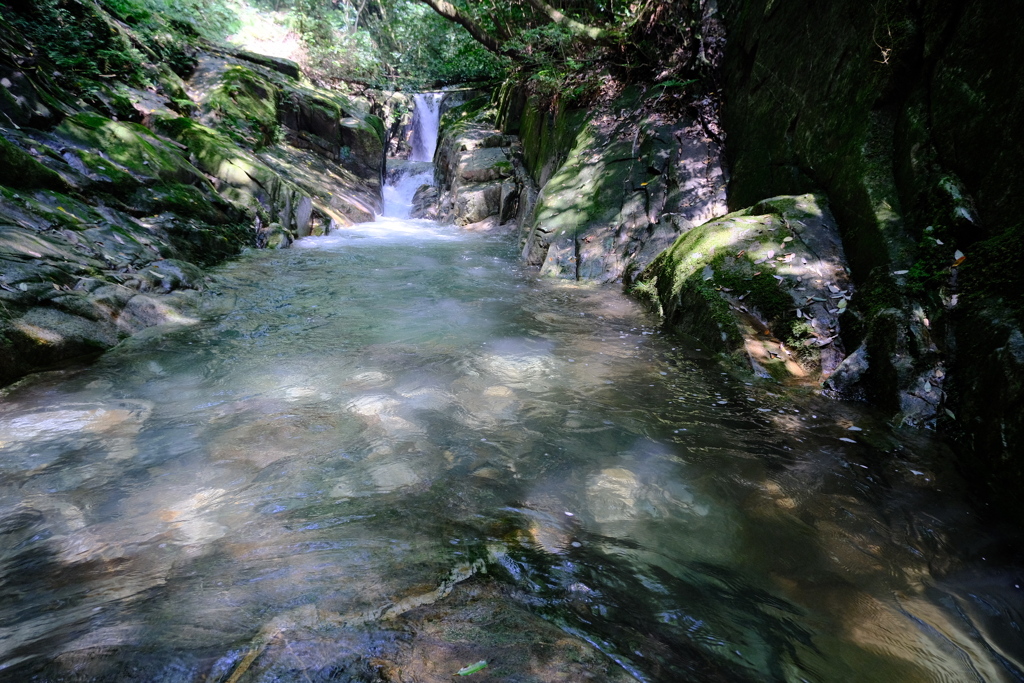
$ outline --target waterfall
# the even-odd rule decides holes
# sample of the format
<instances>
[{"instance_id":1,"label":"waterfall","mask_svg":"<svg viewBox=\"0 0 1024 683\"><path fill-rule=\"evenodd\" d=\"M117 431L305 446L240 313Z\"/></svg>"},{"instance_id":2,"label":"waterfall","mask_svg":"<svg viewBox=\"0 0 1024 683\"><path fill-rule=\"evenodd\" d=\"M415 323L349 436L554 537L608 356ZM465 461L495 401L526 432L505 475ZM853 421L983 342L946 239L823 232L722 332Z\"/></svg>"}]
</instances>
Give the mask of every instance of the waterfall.
<instances>
[{"instance_id":1,"label":"waterfall","mask_svg":"<svg viewBox=\"0 0 1024 683\"><path fill-rule=\"evenodd\" d=\"M413 96L414 104L410 141L411 151L408 160L392 160L387 184L383 189L384 208L379 218L409 219L413 208L413 197L419 186L431 184L433 179L433 157L437 142L440 114L440 105L443 93L418 93Z\"/></svg>"},{"instance_id":2,"label":"waterfall","mask_svg":"<svg viewBox=\"0 0 1024 683\"><path fill-rule=\"evenodd\" d=\"M433 166L428 162L409 162L395 169L388 182L383 189L383 208L380 218L409 219L413 209L413 200L416 190L423 185L430 185L433 181Z\"/></svg>"},{"instance_id":3,"label":"waterfall","mask_svg":"<svg viewBox=\"0 0 1024 683\"><path fill-rule=\"evenodd\" d=\"M440 115L440 105L443 93L437 92L435 93L420 93L414 95L413 126L410 143L412 149L409 157L409 161L432 161L436 147Z\"/></svg>"}]
</instances>

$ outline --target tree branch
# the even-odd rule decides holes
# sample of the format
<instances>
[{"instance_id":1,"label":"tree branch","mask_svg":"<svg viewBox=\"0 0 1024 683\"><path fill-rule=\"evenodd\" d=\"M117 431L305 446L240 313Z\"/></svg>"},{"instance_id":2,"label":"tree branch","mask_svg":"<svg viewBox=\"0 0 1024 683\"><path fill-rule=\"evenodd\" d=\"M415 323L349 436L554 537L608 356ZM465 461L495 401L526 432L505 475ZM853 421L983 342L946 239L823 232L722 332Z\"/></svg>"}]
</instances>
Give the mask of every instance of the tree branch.
<instances>
[{"instance_id":1,"label":"tree branch","mask_svg":"<svg viewBox=\"0 0 1024 683\"><path fill-rule=\"evenodd\" d=\"M435 12L443 17L464 27L476 41L495 54L503 56L515 57L494 38L486 32L470 18L464 15L453 5L445 0L419 0L432 8Z\"/></svg>"},{"instance_id":2,"label":"tree branch","mask_svg":"<svg viewBox=\"0 0 1024 683\"><path fill-rule=\"evenodd\" d=\"M585 37L596 43L606 42L610 37L607 31L597 27L586 25L567 16L554 7L548 4L543 0L528 0L529 4L542 13L555 23L565 27L575 34Z\"/></svg>"}]
</instances>

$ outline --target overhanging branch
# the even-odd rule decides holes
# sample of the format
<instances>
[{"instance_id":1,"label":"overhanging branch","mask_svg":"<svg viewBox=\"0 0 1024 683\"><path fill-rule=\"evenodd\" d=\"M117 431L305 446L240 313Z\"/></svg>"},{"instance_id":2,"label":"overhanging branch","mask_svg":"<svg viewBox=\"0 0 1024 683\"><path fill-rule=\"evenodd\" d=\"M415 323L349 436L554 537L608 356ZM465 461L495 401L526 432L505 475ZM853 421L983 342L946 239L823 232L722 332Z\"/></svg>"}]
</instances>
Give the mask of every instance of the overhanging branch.
<instances>
[{"instance_id":1,"label":"overhanging branch","mask_svg":"<svg viewBox=\"0 0 1024 683\"><path fill-rule=\"evenodd\" d=\"M477 42L493 53L503 56L514 56L493 37L487 33L471 19L462 14L455 6L445 0L419 0L429 6L438 14L447 19L464 27Z\"/></svg>"},{"instance_id":2,"label":"overhanging branch","mask_svg":"<svg viewBox=\"0 0 1024 683\"><path fill-rule=\"evenodd\" d=\"M548 17L551 21L568 29L573 33L598 43L607 42L610 36L606 30L584 24L567 16L554 7L541 0L528 0L529 4Z\"/></svg>"}]
</instances>

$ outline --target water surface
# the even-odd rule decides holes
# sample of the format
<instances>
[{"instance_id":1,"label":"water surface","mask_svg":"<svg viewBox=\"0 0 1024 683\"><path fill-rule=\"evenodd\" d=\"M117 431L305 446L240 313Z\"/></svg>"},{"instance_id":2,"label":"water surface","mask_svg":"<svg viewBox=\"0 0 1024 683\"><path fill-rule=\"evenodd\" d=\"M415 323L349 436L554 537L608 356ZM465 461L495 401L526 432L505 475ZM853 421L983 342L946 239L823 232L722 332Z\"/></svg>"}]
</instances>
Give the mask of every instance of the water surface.
<instances>
[{"instance_id":1,"label":"water surface","mask_svg":"<svg viewBox=\"0 0 1024 683\"><path fill-rule=\"evenodd\" d=\"M475 660L490 663L476 681L1021 681L1020 591L1015 568L987 552L1007 541L975 524L941 444L916 434L897 434L857 405L784 398L770 385L751 386L729 375L693 343L663 336L650 316L612 289L538 280L518 266L509 238L470 235L423 221L389 219L298 242L299 249L249 253L216 271L189 327L137 336L87 368L33 376L8 389L0 406L0 679L51 681L442 681Z\"/></svg>"}]
</instances>

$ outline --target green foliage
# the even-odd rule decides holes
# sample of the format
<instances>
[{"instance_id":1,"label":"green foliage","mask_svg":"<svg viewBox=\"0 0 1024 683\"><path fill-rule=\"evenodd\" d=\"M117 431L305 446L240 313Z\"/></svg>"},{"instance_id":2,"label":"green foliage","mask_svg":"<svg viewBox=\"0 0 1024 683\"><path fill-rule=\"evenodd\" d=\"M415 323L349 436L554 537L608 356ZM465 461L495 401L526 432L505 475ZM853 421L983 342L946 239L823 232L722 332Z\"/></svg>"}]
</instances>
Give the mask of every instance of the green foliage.
<instances>
[{"instance_id":1,"label":"green foliage","mask_svg":"<svg viewBox=\"0 0 1024 683\"><path fill-rule=\"evenodd\" d=\"M239 29L239 20L229 4L223 0L102 0L103 4L114 14L127 24L151 34L160 29L169 28L162 25L166 22L172 30L188 35L193 33L209 40L219 40Z\"/></svg>"},{"instance_id":2,"label":"green foliage","mask_svg":"<svg viewBox=\"0 0 1024 683\"><path fill-rule=\"evenodd\" d=\"M145 58L116 27L111 25L109 18L90 4L73 0L39 0L30 4L15 6L0 5L0 12L38 48L42 50L58 69L54 76L61 85L77 91L80 79L96 79L101 76L116 75L136 84L143 83L142 65Z\"/></svg>"},{"instance_id":3,"label":"green foliage","mask_svg":"<svg viewBox=\"0 0 1024 683\"><path fill-rule=\"evenodd\" d=\"M194 66L189 41L198 35L210 39L221 39L238 24L225 0L103 0L97 3L86 0L39 0L30 3L0 4L0 13L55 65L54 79L70 92L88 94L96 89L96 84L113 77L138 88L150 85L159 62L166 62L179 74L189 72Z\"/></svg>"},{"instance_id":4,"label":"green foliage","mask_svg":"<svg viewBox=\"0 0 1024 683\"><path fill-rule=\"evenodd\" d=\"M373 4L373 12L367 11L360 15L347 3L329 3L324 0L296 0L291 7L289 26L302 36L314 70L329 78L360 81L388 89L420 90L445 84L500 79L503 75L504 62L487 51L460 28L442 18L423 4L414 0L384 0Z\"/></svg>"}]
</instances>

